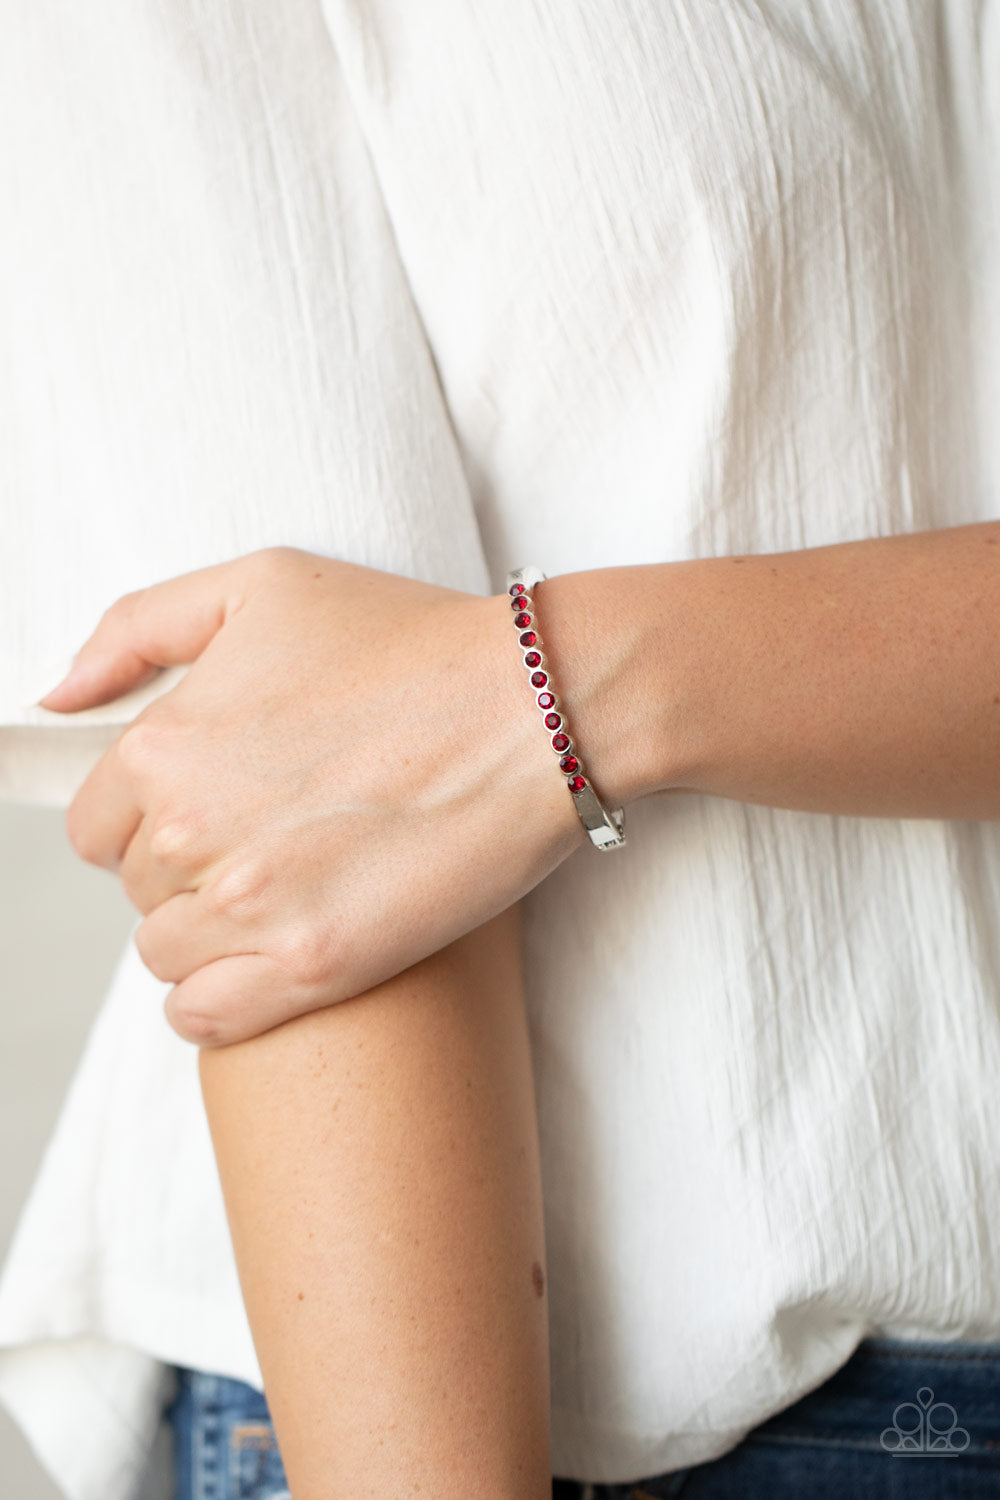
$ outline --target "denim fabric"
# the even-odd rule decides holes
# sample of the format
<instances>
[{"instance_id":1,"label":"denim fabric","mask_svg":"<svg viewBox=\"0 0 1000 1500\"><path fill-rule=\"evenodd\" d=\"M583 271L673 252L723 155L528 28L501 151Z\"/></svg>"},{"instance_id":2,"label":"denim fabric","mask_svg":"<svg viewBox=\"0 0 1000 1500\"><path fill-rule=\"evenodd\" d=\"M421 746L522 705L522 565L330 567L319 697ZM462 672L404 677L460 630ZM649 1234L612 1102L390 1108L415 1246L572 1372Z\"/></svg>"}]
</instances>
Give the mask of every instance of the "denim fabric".
<instances>
[{"instance_id":1,"label":"denim fabric","mask_svg":"<svg viewBox=\"0 0 1000 1500\"><path fill-rule=\"evenodd\" d=\"M553 1487L554 1500L710 1500L977 1500L1000 1496L1000 1344L916 1343L872 1339L862 1343L852 1358L822 1386L751 1432L739 1446L717 1460L631 1484L593 1486L556 1480Z\"/></svg>"},{"instance_id":2,"label":"denim fabric","mask_svg":"<svg viewBox=\"0 0 1000 1500\"><path fill-rule=\"evenodd\" d=\"M762 1500L971 1500L1000 1496L1000 1344L921 1344L867 1339L845 1366L821 1387L753 1431L735 1450L712 1462L627 1484L606 1485L554 1479L553 1500ZM264 1397L242 1382L180 1369L177 1395L169 1412L175 1431L176 1500L291 1500Z\"/></svg>"},{"instance_id":3,"label":"denim fabric","mask_svg":"<svg viewBox=\"0 0 1000 1500\"><path fill-rule=\"evenodd\" d=\"M174 1434L175 1493L178 1500L292 1500L265 1398L252 1387L238 1380L181 1368L178 1372L177 1392L167 1412Z\"/></svg>"}]
</instances>

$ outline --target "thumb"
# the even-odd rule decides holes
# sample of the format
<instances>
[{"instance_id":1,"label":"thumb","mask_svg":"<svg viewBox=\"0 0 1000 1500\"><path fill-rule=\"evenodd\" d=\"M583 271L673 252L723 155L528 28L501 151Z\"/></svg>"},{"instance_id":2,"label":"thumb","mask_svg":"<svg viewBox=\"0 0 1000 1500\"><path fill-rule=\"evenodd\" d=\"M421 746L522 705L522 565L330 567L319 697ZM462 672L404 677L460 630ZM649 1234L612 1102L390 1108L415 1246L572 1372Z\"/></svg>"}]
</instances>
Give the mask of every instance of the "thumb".
<instances>
[{"instance_id":1,"label":"thumb","mask_svg":"<svg viewBox=\"0 0 1000 1500\"><path fill-rule=\"evenodd\" d=\"M69 713L110 702L148 681L160 667L195 661L228 618L242 605L247 578L243 558L184 574L121 597L103 615L95 631L81 647L67 676L39 701L39 706L58 712Z\"/></svg>"}]
</instances>

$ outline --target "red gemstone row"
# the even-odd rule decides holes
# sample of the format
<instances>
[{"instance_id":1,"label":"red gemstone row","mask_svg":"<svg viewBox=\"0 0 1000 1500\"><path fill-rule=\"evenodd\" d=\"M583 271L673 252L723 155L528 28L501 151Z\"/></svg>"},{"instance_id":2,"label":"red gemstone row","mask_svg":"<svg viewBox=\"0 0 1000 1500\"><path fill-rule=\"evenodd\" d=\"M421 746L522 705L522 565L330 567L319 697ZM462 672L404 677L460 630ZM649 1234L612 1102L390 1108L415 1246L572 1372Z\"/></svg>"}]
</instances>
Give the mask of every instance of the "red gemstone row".
<instances>
[{"instance_id":1,"label":"red gemstone row","mask_svg":"<svg viewBox=\"0 0 1000 1500\"><path fill-rule=\"evenodd\" d=\"M567 784L574 794L582 792L587 784L580 761L573 753L572 743L565 729L547 672L542 669L544 664L539 637L533 626L533 603L525 585L520 583L510 587L511 607L514 612L514 624L519 632L519 643L524 650L524 663L531 673L530 682L536 690L536 703L545 715L544 722L550 732L553 749L560 755L560 768L567 777Z\"/></svg>"}]
</instances>

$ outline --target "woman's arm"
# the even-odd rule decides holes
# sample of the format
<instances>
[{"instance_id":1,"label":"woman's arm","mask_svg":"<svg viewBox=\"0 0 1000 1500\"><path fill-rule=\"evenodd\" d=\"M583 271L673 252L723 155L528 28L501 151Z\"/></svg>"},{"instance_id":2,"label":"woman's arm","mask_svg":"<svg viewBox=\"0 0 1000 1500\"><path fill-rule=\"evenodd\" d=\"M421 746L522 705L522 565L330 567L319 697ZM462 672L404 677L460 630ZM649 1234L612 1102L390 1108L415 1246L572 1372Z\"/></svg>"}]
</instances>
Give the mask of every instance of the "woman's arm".
<instances>
[{"instance_id":1,"label":"woman's arm","mask_svg":"<svg viewBox=\"0 0 1000 1500\"><path fill-rule=\"evenodd\" d=\"M1000 524L993 522L797 551L602 570L553 578L537 591L541 627L588 769L614 806L657 791L692 790L775 807L848 815L981 819L1000 818Z\"/></svg>"},{"instance_id":2,"label":"woman's arm","mask_svg":"<svg viewBox=\"0 0 1000 1500\"><path fill-rule=\"evenodd\" d=\"M535 1113L520 979L516 912L512 910L365 996L301 1017L256 1039L201 1053L201 1076L245 1299L294 1500L348 1500L419 1493L431 1500L541 1500L549 1495L547 1301Z\"/></svg>"},{"instance_id":3,"label":"woman's arm","mask_svg":"<svg viewBox=\"0 0 1000 1500\"><path fill-rule=\"evenodd\" d=\"M506 597L475 598L289 549L270 550L152 586L115 604L79 653L74 671L43 703L64 713L111 699L162 664L194 660L185 679L140 714L93 770L69 810L70 837L83 857L120 870L126 893L146 916L135 942L155 975L174 982L166 1013L181 1035L203 1044L229 1043L332 1000L359 994L510 906L581 844L582 834L527 685ZM768 555L716 558L561 575L536 593L539 626L571 730L595 785L612 808L658 791L685 789L779 807L838 814L979 819L1000 817L1000 522Z\"/></svg>"}]
</instances>

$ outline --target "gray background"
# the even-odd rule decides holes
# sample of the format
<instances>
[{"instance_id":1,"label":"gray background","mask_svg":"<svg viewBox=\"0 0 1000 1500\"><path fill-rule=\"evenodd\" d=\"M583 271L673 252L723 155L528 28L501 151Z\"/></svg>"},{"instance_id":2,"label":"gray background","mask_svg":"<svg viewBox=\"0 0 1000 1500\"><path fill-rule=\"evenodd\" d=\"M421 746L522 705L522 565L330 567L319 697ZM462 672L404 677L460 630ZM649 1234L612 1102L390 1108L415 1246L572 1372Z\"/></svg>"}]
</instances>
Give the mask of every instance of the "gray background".
<instances>
[{"instance_id":1,"label":"gray background","mask_svg":"<svg viewBox=\"0 0 1000 1500\"><path fill-rule=\"evenodd\" d=\"M0 989L5 1043L0 1050L0 1249L5 1252L19 1212L44 1149L91 1022L135 915L112 876L83 864L66 841L62 811L0 803ZM41 1469L5 1410L0 1406L0 1494L12 1500L60 1500L60 1494Z\"/></svg>"}]
</instances>

